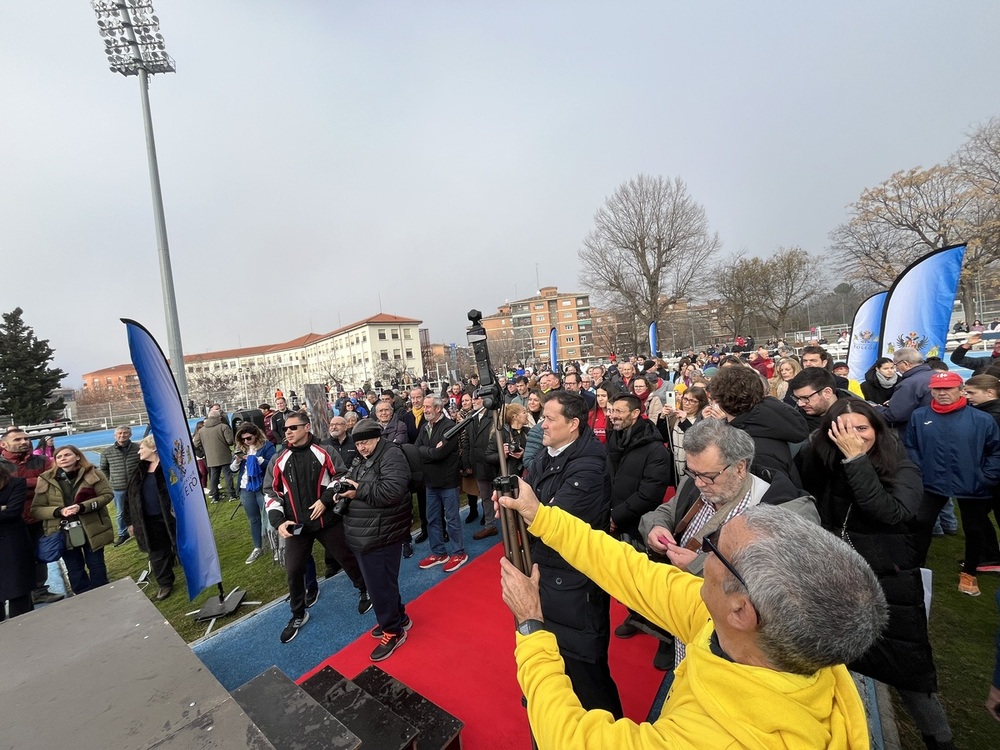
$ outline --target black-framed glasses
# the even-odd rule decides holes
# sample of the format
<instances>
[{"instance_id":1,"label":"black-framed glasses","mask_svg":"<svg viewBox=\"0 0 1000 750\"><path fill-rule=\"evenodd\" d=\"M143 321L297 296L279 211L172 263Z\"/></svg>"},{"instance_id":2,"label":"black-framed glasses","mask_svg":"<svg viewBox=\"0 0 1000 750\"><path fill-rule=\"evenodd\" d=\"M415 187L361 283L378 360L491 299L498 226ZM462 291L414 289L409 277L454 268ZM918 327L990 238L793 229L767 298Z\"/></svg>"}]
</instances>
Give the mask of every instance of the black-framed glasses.
<instances>
[{"instance_id":1,"label":"black-framed glasses","mask_svg":"<svg viewBox=\"0 0 1000 750\"><path fill-rule=\"evenodd\" d=\"M748 599L753 607L758 625L760 622L760 614L749 595L749 588L745 580L732 564L718 549L718 542L722 527L720 526L702 538L702 550L708 553L714 554L717 558L746 590Z\"/></svg>"},{"instance_id":2,"label":"black-framed glasses","mask_svg":"<svg viewBox=\"0 0 1000 750\"><path fill-rule=\"evenodd\" d=\"M295 431L306 426L303 424L296 424L292 425L284 425L284 431L286 432L291 431Z\"/></svg>"},{"instance_id":3,"label":"black-framed glasses","mask_svg":"<svg viewBox=\"0 0 1000 750\"><path fill-rule=\"evenodd\" d=\"M808 401L820 391L815 391L805 396L796 396L794 397L797 404L810 402Z\"/></svg>"},{"instance_id":4,"label":"black-framed glasses","mask_svg":"<svg viewBox=\"0 0 1000 750\"><path fill-rule=\"evenodd\" d=\"M717 546L722 527L721 526L703 537L702 542L702 546L704 550L716 556L723 565L727 568L743 587L749 590L746 582L729 560L720 552Z\"/></svg>"},{"instance_id":5,"label":"black-framed glasses","mask_svg":"<svg viewBox=\"0 0 1000 750\"><path fill-rule=\"evenodd\" d=\"M683 472L684 474L693 480L700 480L706 484L711 485L715 483L716 479L720 476L727 470L732 467L732 463L724 467L721 471L715 472L708 472L702 473L691 470L685 465Z\"/></svg>"},{"instance_id":6,"label":"black-framed glasses","mask_svg":"<svg viewBox=\"0 0 1000 750\"><path fill-rule=\"evenodd\" d=\"M254 434L246 433L242 435L241 436L241 440L246 441L253 441L255 438Z\"/></svg>"}]
</instances>

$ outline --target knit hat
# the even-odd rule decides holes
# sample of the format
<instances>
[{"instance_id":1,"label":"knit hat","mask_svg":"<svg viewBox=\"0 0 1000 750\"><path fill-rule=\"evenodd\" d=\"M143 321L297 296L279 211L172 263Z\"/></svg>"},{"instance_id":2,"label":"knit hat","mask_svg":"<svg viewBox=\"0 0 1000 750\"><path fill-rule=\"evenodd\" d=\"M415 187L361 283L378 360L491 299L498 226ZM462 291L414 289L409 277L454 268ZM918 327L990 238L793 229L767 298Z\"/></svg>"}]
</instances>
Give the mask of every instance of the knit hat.
<instances>
[{"instance_id":1,"label":"knit hat","mask_svg":"<svg viewBox=\"0 0 1000 750\"><path fill-rule=\"evenodd\" d=\"M352 430L352 436L355 442L382 437L382 429L376 421L369 418L366 418L359 421Z\"/></svg>"},{"instance_id":2,"label":"knit hat","mask_svg":"<svg viewBox=\"0 0 1000 750\"><path fill-rule=\"evenodd\" d=\"M954 372L945 372L941 371L933 374L929 383L929 388L946 388L961 387L964 382L960 375Z\"/></svg>"}]
</instances>

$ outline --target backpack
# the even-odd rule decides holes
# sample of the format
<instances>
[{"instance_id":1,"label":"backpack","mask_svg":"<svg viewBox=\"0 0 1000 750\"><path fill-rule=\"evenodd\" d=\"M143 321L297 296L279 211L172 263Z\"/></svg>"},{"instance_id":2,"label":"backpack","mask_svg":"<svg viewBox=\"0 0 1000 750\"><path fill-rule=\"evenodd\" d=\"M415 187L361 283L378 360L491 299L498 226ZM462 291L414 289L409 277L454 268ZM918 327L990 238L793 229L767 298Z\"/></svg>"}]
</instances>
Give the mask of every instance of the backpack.
<instances>
[{"instance_id":1,"label":"backpack","mask_svg":"<svg viewBox=\"0 0 1000 750\"><path fill-rule=\"evenodd\" d=\"M252 455L247 457L245 464L246 482L246 489L251 492L257 492L262 489L264 474L261 464L256 455Z\"/></svg>"}]
</instances>

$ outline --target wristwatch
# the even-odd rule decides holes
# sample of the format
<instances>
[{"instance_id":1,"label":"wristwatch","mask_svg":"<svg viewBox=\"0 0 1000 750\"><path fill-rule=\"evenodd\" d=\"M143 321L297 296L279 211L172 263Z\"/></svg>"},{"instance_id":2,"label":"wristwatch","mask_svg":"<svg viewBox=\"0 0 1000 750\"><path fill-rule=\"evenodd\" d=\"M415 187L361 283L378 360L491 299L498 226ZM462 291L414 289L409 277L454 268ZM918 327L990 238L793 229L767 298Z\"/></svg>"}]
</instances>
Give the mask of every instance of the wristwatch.
<instances>
[{"instance_id":1,"label":"wristwatch","mask_svg":"<svg viewBox=\"0 0 1000 750\"><path fill-rule=\"evenodd\" d=\"M544 624L542 621L535 619L527 619L518 625L517 630L520 634L526 636L537 631L544 630Z\"/></svg>"}]
</instances>

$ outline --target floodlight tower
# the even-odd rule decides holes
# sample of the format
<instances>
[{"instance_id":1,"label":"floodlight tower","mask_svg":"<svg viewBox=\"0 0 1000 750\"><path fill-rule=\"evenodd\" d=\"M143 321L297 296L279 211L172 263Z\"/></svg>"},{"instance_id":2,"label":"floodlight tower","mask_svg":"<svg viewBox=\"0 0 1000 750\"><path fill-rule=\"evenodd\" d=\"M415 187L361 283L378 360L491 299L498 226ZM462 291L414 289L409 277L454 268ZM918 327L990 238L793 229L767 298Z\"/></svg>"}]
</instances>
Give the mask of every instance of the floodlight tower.
<instances>
[{"instance_id":1,"label":"floodlight tower","mask_svg":"<svg viewBox=\"0 0 1000 750\"><path fill-rule=\"evenodd\" d=\"M174 60L166 53L163 38L159 31L158 18L154 13L151 0L92 0L91 4L96 14L100 34L104 40L110 69L125 76L137 75L139 80L149 167L162 291L167 327L168 352L172 371L185 408L188 392L162 199L148 93L149 75L175 72Z\"/></svg>"}]
</instances>

